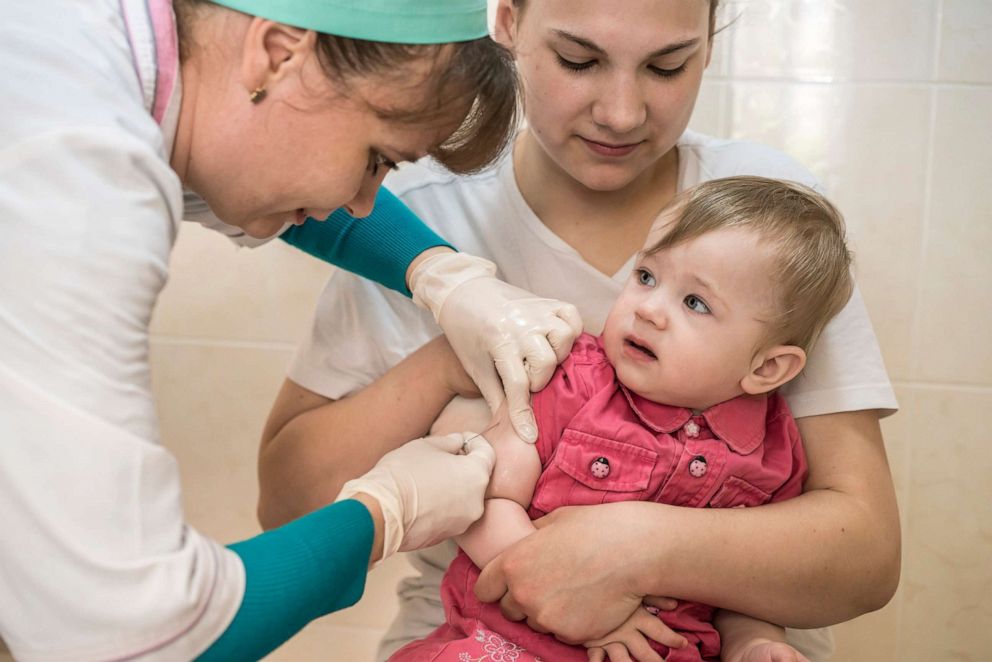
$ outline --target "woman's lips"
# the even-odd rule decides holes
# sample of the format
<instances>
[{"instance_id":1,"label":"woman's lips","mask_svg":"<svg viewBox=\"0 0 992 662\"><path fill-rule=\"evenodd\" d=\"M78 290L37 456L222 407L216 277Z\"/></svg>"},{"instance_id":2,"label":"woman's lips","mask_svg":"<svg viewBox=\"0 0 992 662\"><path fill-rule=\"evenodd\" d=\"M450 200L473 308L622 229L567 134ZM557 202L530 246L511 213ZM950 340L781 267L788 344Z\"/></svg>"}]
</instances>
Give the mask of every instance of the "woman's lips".
<instances>
[{"instance_id":1,"label":"woman's lips","mask_svg":"<svg viewBox=\"0 0 992 662\"><path fill-rule=\"evenodd\" d=\"M622 157L628 155L641 145L643 141L634 143L624 144L612 144L593 141L580 136L580 138L589 149L597 155L609 157Z\"/></svg>"}]
</instances>

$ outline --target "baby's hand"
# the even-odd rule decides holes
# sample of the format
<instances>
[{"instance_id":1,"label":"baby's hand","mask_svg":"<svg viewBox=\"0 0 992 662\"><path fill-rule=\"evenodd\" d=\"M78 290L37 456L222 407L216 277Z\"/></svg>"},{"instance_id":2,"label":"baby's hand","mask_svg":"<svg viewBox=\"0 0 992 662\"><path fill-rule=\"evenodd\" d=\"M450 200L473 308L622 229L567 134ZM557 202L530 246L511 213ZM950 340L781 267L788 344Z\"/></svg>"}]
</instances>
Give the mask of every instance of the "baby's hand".
<instances>
[{"instance_id":1,"label":"baby's hand","mask_svg":"<svg viewBox=\"0 0 992 662\"><path fill-rule=\"evenodd\" d=\"M649 638L671 648L681 648L688 644L686 639L672 630L657 617L642 606L637 609L628 619L615 630L601 638L585 643L589 662L604 662L608 658L612 662L633 662L634 658L640 662L664 662L662 657L650 647Z\"/></svg>"},{"instance_id":2,"label":"baby's hand","mask_svg":"<svg viewBox=\"0 0 992 662\"><path fill-rule=\"evenodd\" d=\"M791 646L783 642L771 641L763 639L756 639L744 648L739 658L732 662L810 662L807 658Z\"/></svg>"}]
</instances>

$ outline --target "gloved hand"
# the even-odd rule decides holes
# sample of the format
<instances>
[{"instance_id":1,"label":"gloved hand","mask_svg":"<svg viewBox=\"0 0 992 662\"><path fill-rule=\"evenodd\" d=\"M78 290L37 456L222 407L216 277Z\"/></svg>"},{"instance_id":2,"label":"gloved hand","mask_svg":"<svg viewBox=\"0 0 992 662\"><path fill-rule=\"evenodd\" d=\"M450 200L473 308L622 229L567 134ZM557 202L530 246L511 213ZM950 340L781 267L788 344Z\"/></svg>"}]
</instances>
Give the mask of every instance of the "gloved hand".
<instances>
[{"instance_id":1,"label":"gloved hand","mask_svg":"<svg viewBox=\"0 0 992 662\"><path fill-rule=\"evenodd\" d=\"M442 253L426 259L410 276L410 289L417 304L431 311L469 375L475 382L494 414L506 399L512 425L521 438L531 443L536 442L537 430L530 404L530 392L540 390L550 381L556 367L570 352L573 341L582 332L582 321L574 305L540 297L495 278L496 266L489 260L459 253Z\"/></svg>"},{"instance_id":2,"label":"gloved hand","mask_svg":"<svg viewBox=\"0 0 992 662\"><path fill-rule=\"evenodd\" d=\"M357 479L346 482L336 500L341 501L359 494L367 494L377 500L383 512L383 560L397 551L408 551L432 545L463 532L483 514L484 494L495 463L495 452L485 438L473 433L458 433L413 440L383 456L373 469Z\"/></svg>"}]
</instances>

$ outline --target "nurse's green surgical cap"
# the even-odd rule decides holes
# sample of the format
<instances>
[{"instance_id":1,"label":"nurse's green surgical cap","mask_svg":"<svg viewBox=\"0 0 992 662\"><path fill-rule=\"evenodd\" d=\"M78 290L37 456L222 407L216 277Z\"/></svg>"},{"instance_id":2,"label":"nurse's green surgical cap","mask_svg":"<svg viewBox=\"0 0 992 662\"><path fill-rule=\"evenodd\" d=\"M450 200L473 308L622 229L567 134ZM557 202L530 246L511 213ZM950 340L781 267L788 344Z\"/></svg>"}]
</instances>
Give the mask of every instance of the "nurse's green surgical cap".
<instances>
[{"instance_id":1,"label":"nurse's green surgical cap","mask_svg":"<svg viewBox=\"0 0 992 662\"><path fill-rule=\"evenodd\" d=\"M373 41L410 44L433 44L474 40L487 35L487 0L212 0L217 4L255 16L332 35Z\"/></svg>"}]
</instances>

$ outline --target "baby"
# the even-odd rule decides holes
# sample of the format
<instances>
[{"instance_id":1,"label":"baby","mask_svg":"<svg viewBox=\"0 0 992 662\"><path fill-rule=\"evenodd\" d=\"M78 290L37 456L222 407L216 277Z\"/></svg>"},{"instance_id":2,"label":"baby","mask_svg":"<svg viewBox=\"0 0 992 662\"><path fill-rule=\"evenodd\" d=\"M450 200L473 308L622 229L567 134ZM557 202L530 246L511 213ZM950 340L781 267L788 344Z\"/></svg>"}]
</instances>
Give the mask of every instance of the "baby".
<instances>
[{"instance_id":1,"label":"baby","mask_svg":"<svg viewBox=\"0 0 992 662\"><path fill-rule=\"evenodd\" d=\"M758 506L800 495L807 466L796 423L777 389L801 373L807 353L826 323L845 305L851 293L850 262L840 213L820 195L802 185L754 177L736 177L707 182L680 195L658 216L629 280L609 313L602 336L581 335L547 387L532 398L540 436L534 446L519 440L502 411L487 435L498 456L483 518L457 540L462 550L447 571L441 588L447 622L426 638L401 648L391 660L524 661L649 660L676 662L720 659L747 662L806 659L785 643L783 629L743 615L681 600L662 611L646 603L615 631L584 646L571 646L503 617L498 604L482 604L472 592L480 570L507 547L536 530L531 521L563 506L639 500L689 507L733 508Z\"/></svg>"}]
</instances>

